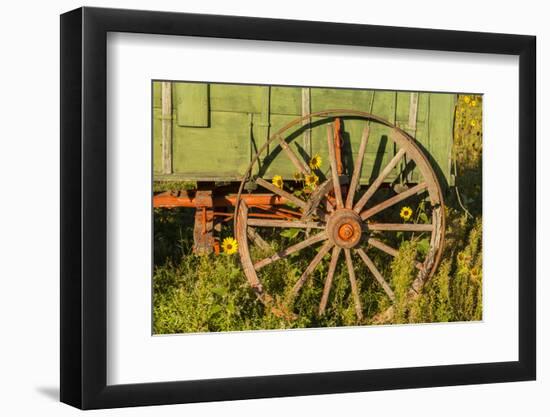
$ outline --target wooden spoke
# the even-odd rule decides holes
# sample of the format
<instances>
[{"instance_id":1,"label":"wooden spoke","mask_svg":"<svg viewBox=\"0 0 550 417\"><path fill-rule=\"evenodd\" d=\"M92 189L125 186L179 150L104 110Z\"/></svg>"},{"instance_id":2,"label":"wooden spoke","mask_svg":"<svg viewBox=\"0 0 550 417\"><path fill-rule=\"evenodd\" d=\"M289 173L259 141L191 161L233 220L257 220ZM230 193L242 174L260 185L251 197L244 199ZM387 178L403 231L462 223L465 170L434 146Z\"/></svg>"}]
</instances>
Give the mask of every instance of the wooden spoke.
<instances>
[{"instance_id":1,"label":"wooden spoke","mask_svg":"<svg viewBox=\"0 0 550 417\"><path fill-rule=\"evenodd\" d=\"M262 187L282 197L298 206L302 208L306 208L306 202L292 194L279 188L273 184L261 178L257 178L256 183Z\"/></svg>"},{"instance_id":2,"label":"wooden spoke","mask_svg":"<svg viewBox=\"0 0 550 417\"><path fill-rule=\"evenodd\" d=\"M369 238L368 240L368 244L394 257L398 256L399 251L395 249L378 240L373 238ZM414 265L418 269L423 269L422 263L418 262Z\"/></svg>"},{"instance_id":3,"label":"wooden spoke","mask_svg":"<svg viewBox=\"0 0 550 417\"><path fill-rule=\"evenodd\" d=\"M323 231L312 236L307 239L289 247L269 257L255 263L254 267L256 271L272 263L273 262L286 257L293 253L312 245L327 238L327 235L325 231Z\"/></svg>"},{"instance_id":4,"label":"wooden spoke","mask_svg":"<svg viewBox=\"0 0 550 417\"><path fill-rule=\"evenodd\" d=\"M274 220L268 219L248 218L248 226L268 227L287 228L302 228L323 229L325 228L325 224L318 222L297 221L287 220Z\"/></svg>"},{"instance_id":5,"label":"wooden spoke","mask_svg":"<svg viewBox=\"0 0 550 417\"><path fill-rule=\"evenodd\" d=\"M332 180L329 179L317 187L310 195L307 201L307 205L303 210L302 219L305 220L310 218L316 211L320 218L325 218L328 210L333 208L326 203L327 210L322 208L320 203L324 202L328 203L328 200L325 199L326 195L332 188Z\"/></svg>"},{"instance_id":6,"label":"wooden spoke","mask_svg":"<svg viewBox=\"0 0 550 417\"><path fill-rule=\"evenodd\" d=\"M364 250L360 248L355 250L363 260L363 261L391 300L393 301L395 300L395 296L392 290L372 261L364 251Z\"/></svg>"},{"instance_id":7,"label":"wooden spoke","mask_svg":"<svg viewBox=\"0 0 550 417\"><path fill-rule=\"evenodd\" d=\"M369 245L379 249L388 254L394 257L398 256L398 250L395 249L378 240L373 238L368 238L368 243Z\"/></svg>"},{"instance_id":8,"label":"wooden spoke","mask_svg":"<svg viewBox=\"0 0 550 417\"><path fill-rule=\"evenodd\" d=\"M363 131L358 153L355 163L351 181L348 192L346 200L345 207L349 209L353 208L353 202L355 193L359 182L362 166L363 161L370 130L367 123Z\"/></svg>"},{"instance_id":9,"label":"wooden spoke","mask_svg":"<svg viewBox=\"0 0 550 417\"><path fill-rule=\"evenodd\" d=\"M304 209L304 213L308 213L313 207L323 205L326 207L326 211L334 211L334 207L332 203L328 200L328 194L333 187L333 182L331 177L324 182L318 186L310 196L308 200L308 208Z\"/></svg>"},{"instance_id":10,"label":"wooden spoke","mask_svg":"<svg viewBox=\"0 0 550 417\"><path fill-rule=\"evenodd\" d=\"M332 126L329 122L327 125L327 135L328 147L332 180L336 202L337 209L344 208L343 202L340 182L337 167L337 163L335 154L334 143L334 138Z\"/></svg>"},{"instance_id":11,"label":"wooden spoke","mask_svg":"<svg viewBox=\"0 0 550 417\"><path fill-rule=\"evenodd\" d=\"M287 156L291 161L297 170L303 174L307 174L311 173L309 166L302 161L289 146L285 139L278 135L277 138L281 147L285 152Z\"/></svg>"},{"instance_id":12,"label":"wooden spoke","mask_svg":"<svg viewBox=\"0 0 550 417\"><path fill-rule=\"evenodd\" d=\"M371 185L365 192L355 206L354 209L357 213L360 213L362 209L375 192L376 192L385 179L405 154L406 152L404 148L401 148L395 156L391 160L382 171L376 179Z\"/></svg>"},{"instance_id":13,"label":"wooden spoke","mask_svg":"<svg viewBox=\"0 0 550 417\"><path fill-rule=\"evenodd\" d=\"M361 219L365 220L377 213L398 203L413 195L425 190L427 187L427 183L423 182L405 191L400 193L395 196L384 201L376 205L371 208L361 212Z\"/></svg>"},{"instance_id":14,"label":"wooden spoke","mask_svg":"<svg viewBox=\"0 0 550 417\"><path fill-rule=\"evenodd\" d=\"M325 243L303 273L299 279L294 286L290 295L290 301L295 298L305 282L321 261L324 256L326 255L333 245L332 241L327 240Z\"/></svg>"},{"instance_id":15,"label":"wooden spoke","mask_svg":"<svg viewBox=\"0 0 550 417\"><path fill-rule=\"evenodd\" d=\"M256 232L254 228L251 227L247 227L247 234L250 239L251 240L261 249L265 251L270 250L271 246Z\"/></svg>"},{"instance_id":16,"label":"wooden spoke","mask_svg":"<svg viewBox=\"0 0 550 417\"><path fill-rule=\"evenodd\" d=\"M352 261L350 249L345 248L344 250L351 288L354 301L356 315L359 320L363 319L362 307L359 295L359 291Z\"/></svg>"},{"instance_id":17,"label":"wooden spoke","mask_svg":"<svg viewBox=\"0 0 550 417\"><path fill-rule=\"evenodd\" d=\"M385 231L408 232L430 232L434 229L432 224L418 224L396 223L368 223L368 229L371 231Z\"/></svg>"},{"instance_id":18,"label":"wooden spoke","mask_svg":"<svg viewBox=\"0 0 550 417\"><path fill-rule=\"evenodd\" d=\"M325 312L335 272L337 265L338 260L341 250L340 246L334 246L332 252L331 259L328 272L325 281L323 292L319 307L319 315L322 316Z\"/></svg>"},{"instance_id":19,"label":"wooden spoke","mask_svg":"<svg viewBox=\"0 0 550 417\"><path fill-rule=\"evenodd\" d=\"M287 209L279 207L276 207L276 208L264 205L256 205L256 204L252 207L268 212L267 214L280 215L278 216L285 215L291 215L284 218L290 218L290 219L294 218L299 219L301 216L303 214L297 211ZM253 213L254 217L255 216L259 215L259 213Z\"/></svg>"},{"instance_id":20,"label":"wooden spoke","mask_svg":"<svg viewBox=\"0 0 550 417\"><path fill-rule=\"evenodd\" d=\"M329 201L328 196L324 196L326 197L323 201L324 204L327 210L327 212L331 212L335 211L335 208L333 204Z\"/></svg>"}]
</instances>

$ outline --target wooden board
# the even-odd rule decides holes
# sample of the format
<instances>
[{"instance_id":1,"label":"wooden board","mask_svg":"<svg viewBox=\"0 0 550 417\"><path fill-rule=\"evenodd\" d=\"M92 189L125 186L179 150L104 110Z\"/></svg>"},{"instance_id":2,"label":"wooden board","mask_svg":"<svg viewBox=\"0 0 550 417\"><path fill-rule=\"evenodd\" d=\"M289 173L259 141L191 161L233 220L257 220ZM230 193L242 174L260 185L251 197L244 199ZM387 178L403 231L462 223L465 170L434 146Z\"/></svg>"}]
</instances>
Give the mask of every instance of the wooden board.
<instances>
[{"instance_id":1,"label":"wooden board","mask_svg":"<svg viewBox=\"0 0 550 417\"><path fill-rule=\"evenodd\" d=\"M266 142L268 136L292 120L303 115L303 88L295 87L186 83L173 83L174 109L172 128L172 175L162 175L161 138L161 114L160 83L153 82L153 155L155 179L172 179L196 181L218 178L238 182L255 152ZM444 179L450 179L450 163L456 95L439 93L417 93L369 90L310 88L309 94L311 112L328 109L343 108L371 112L397 125L413 136L437 166ZM387 128L373 122L359 182L365 185L377 177L380 170L397 153ZM274 143L262 157L261 175L268 180L279 174L286 179L293 179L295 168ZM322 172L328 171L328 153L325 129L311 129L311 149L307 149L302 136L289 142L291 148L306 159L317 153L323 158ZM344 164L352 167L359 148L364 122L356 120L347 120L343 122L344 133ZM414 170L408 175L411 180L418 181L418 173ZM399 165L386 180L392 181L400 169ZM294 130L302 128L301 123Z\"/></svg>"}]
</instances>

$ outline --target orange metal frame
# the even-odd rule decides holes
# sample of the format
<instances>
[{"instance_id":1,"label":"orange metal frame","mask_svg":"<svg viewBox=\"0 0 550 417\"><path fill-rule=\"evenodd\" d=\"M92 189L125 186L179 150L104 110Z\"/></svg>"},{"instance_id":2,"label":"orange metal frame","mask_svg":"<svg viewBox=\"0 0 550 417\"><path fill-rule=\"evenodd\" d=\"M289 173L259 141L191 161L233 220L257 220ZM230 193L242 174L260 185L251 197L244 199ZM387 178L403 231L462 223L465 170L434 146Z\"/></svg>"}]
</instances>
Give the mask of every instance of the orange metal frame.
<instances>
[{"instance_id":1,"label":"orange metal frame","mask_svg":"<svg viewBox=\"0 0 550 417\"><path fill-rule=\"evenodd\" d=\"M167 208L183 207L194 208L205 206L196 200L196 191L180 191L176 192L166 192L153 196L153 207L158 208L162 207ZM274 206L287 204L286 199L274 194L247 194L240 197L249 206ZM226 195L217 195L212 198L212 207L234 207L236 202L236 194L230 194Z\"/></svg>"}]
</instances>

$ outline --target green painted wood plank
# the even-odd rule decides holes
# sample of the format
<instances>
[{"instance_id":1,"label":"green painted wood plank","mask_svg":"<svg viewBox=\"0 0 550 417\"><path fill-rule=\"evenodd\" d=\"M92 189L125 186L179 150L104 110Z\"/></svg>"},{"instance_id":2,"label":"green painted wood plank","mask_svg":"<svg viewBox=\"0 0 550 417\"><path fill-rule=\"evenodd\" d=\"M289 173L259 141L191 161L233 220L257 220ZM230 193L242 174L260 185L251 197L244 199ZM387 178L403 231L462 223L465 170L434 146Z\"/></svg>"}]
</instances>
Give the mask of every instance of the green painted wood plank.
<instances>
[{"instance_id":1,"label":"green painted wood plank","mask_svg":"<svg viewBox=\"0 0 550 417\"><path fill-rule=\"evenodd\" d=\"M207 176L221 176L244 171L249 162L250 156L250 134L249 115L244 113L211 112L210 116L211 120L210 128L175 128L173 135L173 162L174 172L179 174L190 173L203 173Z\"/></svg>"},{"instance_id":2,"label":"green painted wood plank","mask_svg":"<svg viewBox=\"0 0 550 417\"><path fill-rule=\"evenodd\" d=\"M301 88L287 87L277 87L273 86L271 90L271 111L273 114L284 115L293 115L297 117L301 115Z\"/></svg>"},{"instance_id":3,"label":"green painted wood plank","mask_svg":"<svg viewBox=\"0 0 550 417\"><path fill-rule=\"evenodd\" d=\"M174 83L173 92L175 94L177 121L177 126L188 127L208 127L209 121L209 88L208 84L202 83Z\"/></svg>"},{"instance_id":4,"label":"green painted wood plank","mask_svg":"<svg viewBox=\"0 0 550 417\"><path fill-rule=\"evenodd\" d=\"M260 113L262 110L262 86L235 85L223 84L210 84L210 105L212 111L225 112Z\"/></svg>"},{"instance_id":5,"label":"green painted wood plank","mask_svg":"<svg viewBox=\"0 0 550 417\"><path fill-rule=\"evenodd\" d=\"M161 106L161 82L156 81L152 83L153 87L152 89L153 91L153 108L160 108Z\"/></svg>"},{"instance_id":6,"label":"green painted wood plank","mask_svg":"<svg viewBox=\"0 0 550 417\"><path fill-rule=\"evenodd\" d=\"M179 125L179 119L173 123L174 169L179 179L189 175L189 179L206 178L227 178L232 181L246 168L252 154L263 145L267 136L302 114L301 87L278 87L211 84L206 102L196 106L201 116L191 115L192 123L204 124L204 109L206 109L211 123L207 129ZM336 108L345 108L370 112L408 130L410 92L311 88L311 112ZM450 173L449 156L452 145L454 94L419 93L415 138L447 178ZM373 122L361 177L362 184L371 181L388 162L395 152L389 129ZM296 169L274 143L265 156L263 175L269 179L274 175L280 175L291 180ZM345 120L343 124L344 132L344 162L352 169L364 124L361 120ZM326 141L326 128L314 128L311 134L312 154L320 154L324 161L323 171L328 170L328 155ZM158 172L158 150L159 125L155 111L160 106L157 84L153 84L153 104L154 170ZM311 157L303 147L303 141L299 138L290 141L291 147L306 160ZM204 94L207 84L194 84L201 87ZM392 180L397 174L397 168L388 179ZM415 169L412 174L417 180L417 174ZM299 124L292 131L301 129ZM176 83L186 84L188 89L191 83Z\"/></svg>"},{"instance_id":7,"label":"green painted wood plank","mask_svg":"<svg viewBox=\"0 0 550 417\"><path fill-rule=\"evenodd\" d=\"M367 105L369 102L369 97L372 92L365 90L333 89L327 88L311 88L311 102L312 112L316 112L331 109L350 109L367 111Z\"/></svg>"},{"instance_id":8,"label":"green painted wood plank","mask_svg":"<svg viewBox=\"0 0 550 417\"><path fill-rule=\"evenodd\" d=\"M153 111L153 169L154 173L162 173L162 131L161 133L162 125L162 114L160 108L154 108Z\"/></svg>"},{"instance_id":9,"label":"green painted wood plank","mask_svg":"<svg viewBox=\"0 0 550 417\"><path fill-rule=\"evenodd\" d=\"M450 159L452 149L453 135L454 112L456 101L455 96L447 94L431 94L429 107L430 111L429 135L430 141L428 149L428 155L431 162L439 168L439 175L449 180L448 174L451 170Z\"/></svg>"},{"instance_id":10,"label":"green painted wood plank","mask_svg":"<svg viewBox=\"0 0 550 417\"><path fill-rule=\"evenodd\" d=\"M411 93L407 92L396 92L396 122L399 127L407 129L409 120L409 111L410 97Z\"/></svg>"}]
</instances>

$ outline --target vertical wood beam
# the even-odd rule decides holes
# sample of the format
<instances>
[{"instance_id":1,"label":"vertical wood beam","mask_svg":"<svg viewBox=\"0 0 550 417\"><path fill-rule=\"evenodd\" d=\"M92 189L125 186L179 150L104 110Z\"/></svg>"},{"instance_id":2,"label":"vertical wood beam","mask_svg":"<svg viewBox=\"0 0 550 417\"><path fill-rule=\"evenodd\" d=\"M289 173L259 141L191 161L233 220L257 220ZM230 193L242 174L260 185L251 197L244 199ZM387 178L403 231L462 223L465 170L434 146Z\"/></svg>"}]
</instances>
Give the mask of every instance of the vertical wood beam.
<instances>
[{"instance_id":1,"label":"vertical wood beam","mask_svg":"<svg viewBox=\"0 0 550 417\"><path fill-rule=\"evenodd\" d=\"M161 82L161 117L162 125L161 134L162 156L162 170L163 174L171 174L172 172L172 103L171 82Z\"/></svg>"},{"instance_id":2,"label":"vertical wood beam","mask_svg":"<svg viewBox=\"0 0 550 417\"><path fill-rule=\"evenodd\" d=\"M415 135L417 122L418 102L418 93L410 93L409 113L408 128L412 131L410 132L414 137Z\"/></svg>"},{"instance_id":3,"label":"vertical wood beam","mask_svg":"<svg viewBox=\"0 0 550 417\"><path fill-rule=\"evenodd\" d=\"M253 125L251 125L251 149L250 162L259 148L263 147L265 143L269 141L271 122L270 124L271 116L271 86L265 86L260 88L261 90L261 111L259 123L257 123L259 129L258 138L254 137L254 132ZM260 157L261 164L270 154L270 147L268 143L264 153ZM259 165L255 163L255 169L260 169ZM253 136L256 141L256 144L252 143ZM252 115L252 123L256 123L254 118ZM252 149L255 144L256 149ZM256 175L256 172L252 173Z\"/></svg>"},{"instance_id":4,"label":"vertical wood beam","mask_svg":"<svg viewBox=\"0 0 550 417\"><path fill-rule=\"evenodd\" d=\"M302 88L302 116L304 116L311 113L311 88ZM311 139L311 132L309 128L304 131L303 137L303 146L308 155L312 156ZM302 120L302 126L309 124L312 120L309 118Z\"/></svg>"}]
</instances>

